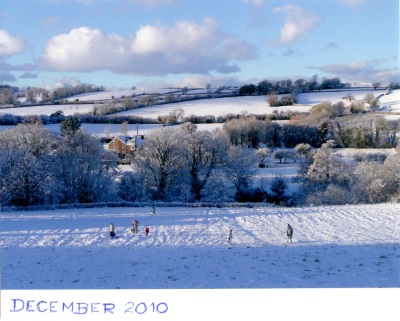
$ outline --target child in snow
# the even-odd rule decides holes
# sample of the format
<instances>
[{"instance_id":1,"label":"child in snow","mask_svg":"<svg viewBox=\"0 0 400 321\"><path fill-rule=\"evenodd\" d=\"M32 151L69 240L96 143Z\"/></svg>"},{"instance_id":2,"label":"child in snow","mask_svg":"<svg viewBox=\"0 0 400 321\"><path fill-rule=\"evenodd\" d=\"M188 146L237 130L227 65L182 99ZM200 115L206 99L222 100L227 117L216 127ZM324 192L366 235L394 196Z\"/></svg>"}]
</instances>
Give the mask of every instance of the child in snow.
<instances>
[{"instance_id":1,"label":"child in snow","mask_svg":"<svg viewBox=\"0 0 400 321\"><path fill-rule=\"evenodd\" d=\"M146 227L145 231L145 235L148 236L149 231L149 227Z\"/></svg>"},{"instance_id":2,"label":"child in snow","mask_svg":"<svg viewBox=\"0 0 400 321\"><path fill-rule=\"evenodd\" d=\"M232 238L233 240L233 234L232 236L233 230L231 229L230 228L227 238L229 246L231 246Z\"/></svg>"},{"instance_id":3,"label":"child in snow","mask_svg":"<svg viewBox=\"0 0 400 321\"><path fill-rule=\"evenodd\" d=\"M289 242L292 243L293 229L290 225L291 224L288 224L287 229L287 242L291 241Z\"/></svg>"},{"instance_id":4,"label":"child in snow","mask_svg":"<svg viewBox=\"0 0 400 321\"><path fill-rule=\"evenodd\" d=\"M110 237L111 239L115 237L115 228L112 222L110 225Z\"/></svg>"},{"instance_id":5,"label":"child in snow","mask_svg":"<svg viewBox=\"0 0 400 321\"><path fill-rule=\"evenodd\" d=\"M132 227L131 232L133 233L137 233L138 231L138 223L139 223L135 218L132 223Z\"/></svg>"}]
</instances>

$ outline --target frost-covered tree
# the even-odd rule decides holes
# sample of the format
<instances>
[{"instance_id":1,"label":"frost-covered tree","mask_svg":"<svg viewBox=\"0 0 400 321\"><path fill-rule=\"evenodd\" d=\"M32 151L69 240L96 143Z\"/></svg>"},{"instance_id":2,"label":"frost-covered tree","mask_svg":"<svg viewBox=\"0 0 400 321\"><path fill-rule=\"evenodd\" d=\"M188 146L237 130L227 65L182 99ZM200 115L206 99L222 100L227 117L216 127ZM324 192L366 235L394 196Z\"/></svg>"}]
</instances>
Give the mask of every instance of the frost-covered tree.
<instances>
[{"instance_id":1,"label":"frost-covered tree","mask_svg":"<svg viewBox=\"0 0 400 321\"><path fill-rule=\"evenodd\" d=\"M247 147L257 148L262 141L265 134L265 122L258 120L254 117L249 116L238 119L234 119L228 122L223 124L223 128L232 145L234 145L249 146Z\"/></svg>"},{"instance_id":2,"label":"frost-covered tree","mask_svg":"<svg viewBox=\"0 0 400 321\"><path fill-rule=\"evenodd\" d=\"M235 197L234 190L229 187L225 179L219 175L212 175L204 187L201 192L202 201L207 202L216 202L220 203L225 202L230 202L234 201Z\"/></svg>"},{"instance_id":3,"label":"frost-covered tree","mask_svg":"<svg viewBox=\"0 0 400 321\"><path fill-rule=\"evenodd\" d=\"M79 130L81 125L79 119L75 117L70 116L65 119L65 120L61 122L60 126L61 134L63 135L67 135L72 134Z\"/></svg>"},{"instance_id":4,"label":"frost-covered tree","mask_svg":"<svg viewBox=\"0 0 400 321\"><path fill-rule=\"evenodd\" d=\"M281 204L286 202L288 198L287 197L286 195L287 185L284 180L280 177L276 177L272 182L271 187L271 192L270 199L273 203L277 204Z\"/></svg>"},{"instance_id":5,"label":"frost-covered tree","mask_svg":"<svg viewBox=\"0 0 400 321\"><path fill-rule=\"evenodd\" d=\"M185 136L185 145L186 149L183 154L185 158L185 163L190 176L191 190L193 196L195 200L201 200L201 192L211 175L214 169L223 162L226 152L228 144L227 138L219 131L212 133L208 131L198 131L192 132L188 131Z\"/></svg>"},{"instance_id":6,"label":"frost-covered tree","mask_svg":"<svg viewBox=\"0 0 400 321\"><path fill-rule=\"evenodd\" d=\"M389 200L392 201L400 202L400 146L398 146L395 151L397 152L393 155L389 156L385 161L383 165L383 172L384 170L383 178L385 181L385 188L386 192L389 196Z\"/></svg>"},{"instance_id":7,"label":"frost-covered tree","mask_svg":"<svg viewBox=\"0 0 400 321\"><path fill-rule=\"evenodd\" d=\"M266 158L270 156L271 152L271 150L269 148L265 147L261 148L258 148L255 153L259 160L260 164L263 164Z\"/></svg>"},{"instance_id":8,"label":"frost-covered tree","mask_svg":"<svg viewBox=\"0 0 400 321\"><path fill-rule=\"evenodd\" d=\"M280 164L281 162L282 164L282 159L285 163L288 156L288 151L284 149L278 149L274 151L273 156L274 159L278 159Z\"/></svg>"},{"instance_id":9,"label":"frost-covered tree","mask_svg":"<svg viewBox=\"0 0 400 321\"><path fill-rule=\"evenodd\" d=\"M300 157L302 162L305 162L306 159L310 153L311 149L312 149L311 146L312 145L301 143L297 145L296 144L295 149L296 153L301 156Z\"/></svg>"},{"instance_id":10,"label":"frost-covered tree","mask_svg":"<svg viewBox=\"0 0 400 321\"><path fill-rule=\"evenodd\" d=\"M183 136L178 130L167 127L152 131L147 136L143 148L138 151L134 161L134 166L137 171L141 171L145 174L144 183L153 194L154 198L160 200L167 200L176 199L179 185L187 184L188 176L184 169L185 165L184 160L185 146Z\"/></svg>"},{"instance_id":11,"label":"frost-covered tree","mask_svg":"<svg viewBox=\"0 0 400 321\"><path fill-rule=\"evenodd\" d=\"M257 158L253 150L247 147L239 146L231 146L228 151L228 153L225 162L225 171L228 178L234 186L236 195L241 192L245 191L249 187L251 178L255 173L255 165L257 161Z\"/></svg>"},{"instance_id":12,"label":"frost-covered tree","mask_svg":"<svg viewBox=\"0 0 400 321\"><path fill-rule=\"evenodd\" d=\"M143 183L143 173L136 173L128 171L123 173L119 178L118 183L117 190L118 195L122 200L130 202L139 201L145 198L144 188Z\"/></svg>"},{"instance_id":13,"label":"frost-covered tree","mask_svg":"<svg viewBox=\"0 0 400 321\"><path fill-rule=\"evenodd\" d=\"M183 119L184 115L184 110L181 108L175 108L170 112L168 116L169 122L171 124L176 124L180 123Z\"/></svg>"},{"instance_id":14,"label":"frost-covered tree","mask_svg":"<svg viewBox=\"0 0 400 321\"><path fill-rule=\"evenodd\" d=\"M190 122L186 122L178 127L184 134L192 133L196 131L198 127L197 125Z\"/></svg>"},{"instance_id":15,"label":"frost-covered tree","mask_svg":"<svg viewBox=\"0 0 400 321\"><path fill-rule=\"evenodd\" d=\"M0 183L1 203L9 205L29 205L50 204L58 201L60 197L60 191L61 187L57 182L57 177L53 150L56 140L38 121L33 123L23 123L11 129L3 131L0 135Z\"/></svg>"},{"instance_id":16,"label":"frost-covered tree","mask_svg":"<svg viewBox=\"0 0 400 321\"><path fill-rule=\"evenodd\" d=\"M332 184L327 186L327 188L322 190L316 190L309 194L308 194L306 202L307 205L312 205L316 206L323 205L339 205L348 204L353 202L353 198L351 193L349 189L345 187Z\"/></svg>"},{"instance_id":17,"label":"frost-covered tree","mask_svg":"<svg viewBox=\"0 0 400 321\"><path fill-rule=\"evenodd\" d=\"M16 101L16 99L13 93L11 88L1 88L0 86L0 105L7 105L14 104Z\"/></svg>"},{"instance_id":18,"label":"frost-covered tree","mask_svg":"<svg viewBox=\"0 0 400 321\"><path fill-rule=\"evenodd\" d=\"M307 173L307 177L312 183L318 184L327 185L331 183L336 183L341 181L345 179L344 173L345 174L342 162L340 158L332 152L332 148L336 144L332 141L327 141L329 142L323 144L319 150L314 154L313 158L313 162L310 167Z\"/></svg>"},{"instance_id":19,"label":"frost-covered tree","mask_svg":"<svg viewBox=\"0 0 400 321\"><path fill-rule=\"evenodd\" d=\"M393 201L398 202L400 199L400 148L398 147L395 154L388 157L383 163L374 161L370 162L362 162L357 165L355 172L354 184L352 186L352 192L355 198L358 203L377 203Z\"/></svg>"},{"instance_id":20,"label":"frost-covered tree","mask_svg":"<svg viewBox=\"0 0 400 321\"><path fill-rule=\"evenodd\" d=\"M112 199L115 194L114 189L114 177L116 173L117 159L113 153L104 149L97 138L91 136L81 130L62 135L56 154L57 158L58 176L64 187L64 198L63 202L70 203L88 203L106 201Z\"/></svg>"},{"instance_id":21,"label":"frost-covered tree","mask_svg":"<svg viewBox=\"0 0 400 321\"><path fill-rule=\"evenodd\" d=\"M383 175L383 167L381 164L374 162L363 162L358 164L355 170L355 177L354 182L352 186L352 193L357 203L378 203L386 201L389 195L388 194L385 187L385 183Z\"/></svg>"},{"instance_id":22,"label":"frost-covered tree","mask_svg":"<svg viewBox=\"0 0 400 321\"><path fill-rule=\"evenodd\" d=\"M312 164L309 167L307 172L302 171L306 178L302 187L303 188L301 197L304 199L306 204L312 204L317 205L324 204L344 204L353 202L351 195L350 190L354 177L350 169L351 167L342 161L340 157L335 154L332 150L334 143L333 141L329 141L322 145L320 149L314 152ZM339 191L347 191L344 193Z\"/></svg>"}]
</instances>

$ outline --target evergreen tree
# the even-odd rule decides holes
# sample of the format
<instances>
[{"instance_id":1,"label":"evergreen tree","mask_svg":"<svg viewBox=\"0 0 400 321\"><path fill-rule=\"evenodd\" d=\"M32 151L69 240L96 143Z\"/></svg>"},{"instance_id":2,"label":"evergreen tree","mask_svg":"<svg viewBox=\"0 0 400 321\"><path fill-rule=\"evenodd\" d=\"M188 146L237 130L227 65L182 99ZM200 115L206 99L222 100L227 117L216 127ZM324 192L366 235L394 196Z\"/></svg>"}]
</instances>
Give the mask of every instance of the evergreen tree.
<instances>
[{"instance_id":1,"label":"evergreen tree","mask_svg":"<svg viewBox=\"0 0 400 321\"><path fill-rule=\"evenodd\" d=\"M65 120L61 122L60 126L61 134L63 135L67 135L76 133L80 128L81 124L79 119L71 116L70 116L65 119Z\"/></svg>"}]
</instances>

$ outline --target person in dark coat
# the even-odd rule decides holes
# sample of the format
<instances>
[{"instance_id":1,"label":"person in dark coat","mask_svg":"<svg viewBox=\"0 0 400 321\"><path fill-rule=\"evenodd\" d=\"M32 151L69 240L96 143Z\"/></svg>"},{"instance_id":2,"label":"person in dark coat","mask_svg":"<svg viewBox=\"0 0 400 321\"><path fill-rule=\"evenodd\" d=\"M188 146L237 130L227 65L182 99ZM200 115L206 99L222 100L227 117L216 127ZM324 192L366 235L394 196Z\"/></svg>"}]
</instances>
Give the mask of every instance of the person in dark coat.
<instances>
[{"instance_id":1,"label":"person in dark coat","mask_svg":"<svg viewBox=\"0 0 400 321\"><path fill-rule=\"evenodd\" d=\"M231 229L230 228L227 238L229 246L231 246L232 241L233 237L233 230Z\"/></svg>"},{"instance_id":2,"label":"person in dark coat","mask_svg":"<svg viewBox=\"0 0 400 321\"><path fill-rule=\"evenodd\" d=\"M288 224L287 229L287 242L291 241L289 242L292 243L293 232L293 228L289 225L291 224Z\"/></svg>"},{"instance_id":3,"label":"person in dark coat","mask_svg":"<svg viewBox=\"0 0 400 321\"><path fill-rule=\"evenodd\" d=\"M115 228L112 222L110 225L110 237L111 239L115 237Z\"/></svg>"}]
</instances>

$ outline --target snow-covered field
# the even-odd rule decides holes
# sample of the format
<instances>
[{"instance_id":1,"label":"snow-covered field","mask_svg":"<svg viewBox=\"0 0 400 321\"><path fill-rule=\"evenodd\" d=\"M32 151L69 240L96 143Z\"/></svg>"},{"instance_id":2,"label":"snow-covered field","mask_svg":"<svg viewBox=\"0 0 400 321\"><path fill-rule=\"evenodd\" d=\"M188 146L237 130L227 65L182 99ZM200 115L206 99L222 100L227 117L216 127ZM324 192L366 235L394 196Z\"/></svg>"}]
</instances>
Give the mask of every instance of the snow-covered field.
<instances>
[{"instance_id":1,"label":"snow-covered field","mask_svg":"<svg viewBox=\"0 0 400 321\"><path fill-rule=\"evenodd\" d=\"M250 288L390 288L400 287L400 204L382 204L378 205L336 206L301 208L259 207L253 208L211 208L159 207L155 215L150 214L150 208L103 208L1 213L2 289L221 289ZM288 222L294 227L294 242L287 244L285 233ZM138 218L140 231L136 236L128 232L133 218ZM111 221L115 226L118 239L110 239L108 233ZM228 247L226 238L229 228L233 229L233 247ZM145 236L144 229L147 225L150 229L149 236Z\"/></svg>"},{"instance_id":2,"label":"snow-covered field","mask_svg":"<svg viewBox=\"0 0 400 321\"><path fill-rule=\"evenodd\" d=\"M156 118L160 115L167 115L175 109L179 108L183 109L185 116L194 115L202 116L213 115L216 117L228 114L239 114L245 111L252 114L270 114L275 110L281 111L308 112L313 105L326 101L334 103L341 101L348 103L341 98L350 93L358 100L362 100L366 94L371 93L377 97L387 91L383 90L374 90L369 90L330 92L324 92L302 93L298 94L298 104L292 106L270 107L265 96L248 96L230 97L214 99L205 99L175 103L164 105L159 105L138 109L128 111L119 113L125 115L135 115L143 117ZM395 90L392 94L383 96L381 104L386 106L391 105L392 109L392 113L400 113L400 90Z\"/></svg>"},{"instance_id":3,"label":"snow-covered field","mask_svg":"<svg viewBox=\"0 0 400 321\"><path fill-rule=\"evenodd\" d=\"M29 106L22 107L4 108L0 108L0 115L9 114L17 116L41 115L45 115L49 116L54 113L58 111L63 111L64 116L70 116L76 113L88 113L93 111L93 104L63 104L61 105L51 105Z\"/></svg>"},{"instance_id":4,"label":"snow-covered field","mask_svg":"<svg viewBox=\"0 0 400 321\"><path fill-rule=\"evenodd\" d=\"M128 97L134 95L141 95L145 94L152 95L161 95L180 92L182 90L176 89L148 89L142 90L137 89L133 90L123 90L103 91L99 92L87 93L76 95L65 100L71 101L75 101L73 100L78 99L81 101L95 101L104 100L119 99L124 97Z\"/></svg>"},{"instance_id":5,"label":"snow-covered field","mask_svg":"<svg viewBox=\"0 0 400 321\"><path fill-rule=\"evenodd\" d=\"M86 132L92 135L100 137L106 137L109 129L110 137L121 135L121 124L94 124L84 123L80 125ZM129 124L127 127L127 135L131 136L135 136L136 134L143 135L147 134L154 129L160 128L163 126L160 124ZM51 131L60 132L60 124L52 124L50 125L45 125L43 126Z\"/></svg>"},{"instance_id":6,"label":"snow-covered field","mask_svg":"<svg viewBox=\"0 0 400 321\"><path fill-rule=\"evenodd\" d=\"M350 93L358 100L363 99L367 93L372 93L377 97L380 95L385 94L386 90L372 90L347 91L333 92L328 91L307 93L298 94L298 104L293 106L269 107L266 96L248 96L230 97L211 99L202 99L140 108L120 113L122 115L135 115L150 118L156 118L161 115L167 115L175 109L179 108L184 109L184 116L195 115L201 116L212 115L216 117L228 114L239 114L244 111L254 114L269 114L276 110L283 111L308 112L313 105L326 101L334 103L341 101L347 102L341 98ZM93 104L73 104L71 105L46 105L40 106L8 108L0 109L0 114L8 114L24 116L29 115L50 115L60 110L67 116L77 113L84 113L91 112L93 108ZM399 114L396 116L392 115L387 117L400 117L400 90L394 90L391 94L382 96L379 101L382 106L382 112L388 113L390 105L392 114ZM125 92L100 92L75 96L69 99L74 101L78 96L80 100L93 101L104 99L109 96L115 94L116 97Z\"/></svg>"}]
</instances>

